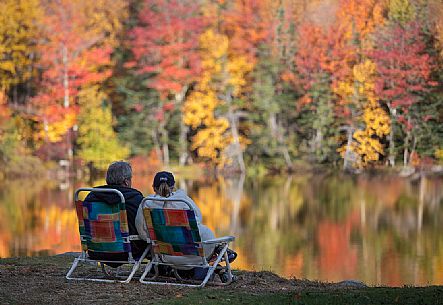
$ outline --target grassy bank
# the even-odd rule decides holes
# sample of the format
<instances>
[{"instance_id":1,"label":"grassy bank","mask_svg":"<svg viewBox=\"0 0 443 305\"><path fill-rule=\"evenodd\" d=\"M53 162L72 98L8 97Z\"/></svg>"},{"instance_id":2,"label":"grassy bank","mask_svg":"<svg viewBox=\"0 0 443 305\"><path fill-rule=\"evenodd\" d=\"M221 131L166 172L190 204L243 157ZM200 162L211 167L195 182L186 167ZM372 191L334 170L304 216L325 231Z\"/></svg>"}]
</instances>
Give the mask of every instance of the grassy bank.
<instances>
[{"instance_id":1,"label":"grassy bank","mask_svg":"<svg viewBox=\"0 0 443 305\"><path fill-rule=\"evenodd\" d=\"M239 281L227 287L208 287L204 289L195 289L159 286L145 286L136 281L126 284L111 284L84 282L68 282L64 277L72 261L72 257L62 256L54 257L24 258L0 259L0 304L85 304L89 303L100 304L300 304L427 304L443 304L443 286L437 286L417 288L411 287L398 288L376 287L356 287L342 283L324 283L294 279L290 280L281 278L269 272L254 272L236 271Z\"/></svg>"}]
</instances>

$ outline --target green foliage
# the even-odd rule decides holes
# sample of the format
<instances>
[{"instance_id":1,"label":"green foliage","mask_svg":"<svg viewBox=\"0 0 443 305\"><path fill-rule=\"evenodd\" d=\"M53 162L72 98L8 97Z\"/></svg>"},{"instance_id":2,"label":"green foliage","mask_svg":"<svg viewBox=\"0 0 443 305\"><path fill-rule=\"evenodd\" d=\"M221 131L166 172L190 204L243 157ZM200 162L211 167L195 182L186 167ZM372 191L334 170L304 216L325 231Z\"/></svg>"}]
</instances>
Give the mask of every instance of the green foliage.
<instances>
[{"instance_id":1,"label":"green foliage","mask_svg":"<svg viewBox=\"0 0 443 305\"><path fill-rule=\"evenodd\" d=\"M83 90L79 92L79 103L81 108L78 120L79 125L77 143L79 146L78 156L94 168L100 170L105 170L110 162L126 158L129 154L129 149L118 141L117 136L113 129L113 122L111 110L105 103L105 95L99 91L97 85Z\"/></svg>"},{"instance_id":2,"label":"green foliage","mask_svg":"<svg viewBox=\"0 0 443 305\"><path fill-rule=\"evenodd\" d=\"M294 142L295 132L287 127L290 120L294 119L293 102L295 97L291 94L285 94L282 89L280 83L279 74L283 67L276 59L271 56L270 51L268 47L262 46L259 50L259 60L253 72L252 99L252 109L248 118L250 131L249 136L251 143L247 148L250 164L253 168L252 172L263 173L263 168L257 165L257 161L262 159L264 168L271 169L280 169L289 166L287 158L291 159L297 155L296 140Z\"/></svg>"},{"instance_id":3,"label":"green foliage","mask_svg":"<svg viewBox=\"0 0 443 305\"><path fill-rule=\"evenodd\" d=\"M307 138L304 142L305 152L311 155L316 162L322 163L328 161L330 162L337 159L338 155L336 153L337 141L336 137L338 132L338 129L335 123L335 116L333 110L333 96L330 87L330 76L326 74L318 76L317 81L313 84L308 93L312 100L311 102L305 105L300 113L300 121L308 134Z\"/></svg>"},{"instance_id":4,"label":"green foliage","mask_svg":"<svg viewBox=\"0 0 443 305\"><path fill-rule=\"evenodd\" d=\"M21 177L38 176L44 172L44 168L40 159L34 156L30 155L29 149L23 146L17 124L17 120L11 117L0 129L0 165L2 169L0 173L0 179L2 175L10 177Z\"/></svg>"},{"instance_id":5,"label":"green foliage","mask_svg":"<svg viewBox=\"0 0 443 305\"><path fill-rule=\"evenodd\" d=\"M410 1L411 0L390 0L389 3L389 10L388 14L389 16L389 20L392 21L396 22L400 24L404 24L409 22L415 19L416 15L416 10L414 6Z\"/></svg>"},{"instance_id":6,"label":"green foliage","mask_svg":"<svg viewBox=\"0 0 443 305\"><path fill-rule=\"evenodd\" d=\"M117 124L116 128L120 141L127 144L131 148L130 155L139 155L146 154L155 146L155 140L153 136L159 123L154 118L154 113L152 110L157 107L159 103L159 99L152 90L148 90L143 86L141 77L129 74L113 79L114 84L116 89L113 98L113 104L116 109L115 113L117 116Z\"/></svg>"},{"instance_id":7,"label":"green foliage","mask_svg":"<svg viewBox=\"0 0 443 305\"><path fill-rule=\"evenodd\" d=\"M411 111L415 128L414 128L413 132L416 143L416 150L421 157L426 157L433 158L438 148L443 148L443 110L443 95L439 94L429 94L422 98L422 101L412 107Z\"/></svg>"}]
</instances>

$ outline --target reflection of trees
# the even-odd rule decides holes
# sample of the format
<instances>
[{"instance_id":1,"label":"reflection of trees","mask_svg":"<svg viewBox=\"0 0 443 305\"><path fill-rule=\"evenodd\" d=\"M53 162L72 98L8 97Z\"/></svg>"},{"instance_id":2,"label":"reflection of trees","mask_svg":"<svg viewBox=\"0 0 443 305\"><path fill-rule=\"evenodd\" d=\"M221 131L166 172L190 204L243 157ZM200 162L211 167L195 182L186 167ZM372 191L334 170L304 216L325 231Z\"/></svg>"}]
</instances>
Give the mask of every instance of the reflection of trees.
<instances>
[{"instance_id":1,"label":"reflection of trees","mask_svg":"<svg viewBox=\"0 0 443 305\"><path fill-rule=\"evenodd\" d=\"M271 269L283 275L295 275L313 279L334 280L357 278L370 283L397 284L404 282L413 283L425 283L427 279L438 281L438 267L443 256L441 231L442 223L441 200L443 193L438 189L442 181L411 182L397 178L330 176L315 176L309 177L280 177L245 180L243 193L239 186L239 179L223 179L203 185L195 184L190 189L191 195L202 209L204 220L218 235L234 233L238 238L235 246L242 257L234 266L241 268ZM240 207L235 208L236 202L240 202Z\"/></svg>"},{"instance_id":2,"label":"reflection of trees","mask_svg":"<svg viewBox=\"0 0 443 305\"><path fill-rule=\"evenodd\" d=\"M365 281L391 285L410 284L425 284L429 282L442 283L438 278L443 271L438 265L438 261L443 259L443 239L441 233L443 226L443 212L441 208L442 202L441 180L431 180L424 178L418 181L411 181L399 179L393 179L386 181L367 180L360 186L365 192L365 200L364 211L366 222L362 224L363 252L364 265L368 267L362 270L362 277Z\"/></svg>"},{"instance_id":3,"label":"reflection of trees","mask_svg":"<svg viewBox=\"0 0 443 305\"><path fill-rule=\"evenodd\" d=\"M203 220L218 235L233 234L238 238L234 246L240 255L233 267L248 269L271 269L283 275L325 280L359 279L369 283L393 285L407 283L412 284L443 283L443 180L425 178L412 181L391 177L369 177L325 176L313 175L301 177L279 177L245 180L241 177L225 178L209 181L205 179L179 182L187 187L189 193L202 210ZM5 183L0 191L0 257L45 252L55 253L78 250L78 227L72 204L74 185L68 184L62 187L39 181L13 181ZM135 186L146 194L151 192L152 177L139 177L134 179ZM75 187L89 185L91 183L76 183ZM92 185L103 184L98 181Z\"/></svg>"},{"instance_id":4,"label":"reflection of trees","mask_svg":"<svg viewBox=\"0 0 443 305\"><path fill-rule=\"evenodd\" d=\"M280 265L280 262L285 262L288 255L296 255L296 250L300 247L301 241L306 237L304 230L298 223L297 218L298 212L302 206L303 202L302 186L305 181L305 178L296 178L280 177L282 178L266 179L256 181L252 181L247 187L247 192L251 199L251 205L249 210L245 211L242 216L242 222L244 237L238 242L238 246L247 249L250 260L263 268L269 268L277 272L282 273L285 267ZM288 260L288 265L292 262Z\"/></svg>"},{"instance_id":5,"label":"reflection of trees","mask_svg":"<svg viewBox=\"0 0 443 305\"><path fill-rule=\"evenodd\" d=\"M303 203L301 191L298 185L303 179L282 178L278 179L268 179L257 181L250 181L244 186L244 177L240 177L227 179L219 178L216 182L198 186L190 191L190 195L197 203L202 211L204 223L215 231L216 235L233 234L238 237L235 247L242 257L236 261L236 268L249 268L253 265L274 268L279 260L284 260L291 248L296 248L297 241L294 237L294 233L299 231L296 220L297 212ZM282 271L280 267L277 271Z\"/></svg>"},{"instance_id":6,"label":"reflection of trees","mask_svg":"<svg viewBox=\"0 0 443 305\"><path fill-rule=\"evenodd\" d=\"M57 253L78 250L78 230L75 212L72 208L71 196L67 196L71 191L53 189L55 186L43 181L34 181L20 180L3 183L0 193L0 213L2 220L0 223L0 256L29 255L40 252Z\"/></svg>"}]
</instances>

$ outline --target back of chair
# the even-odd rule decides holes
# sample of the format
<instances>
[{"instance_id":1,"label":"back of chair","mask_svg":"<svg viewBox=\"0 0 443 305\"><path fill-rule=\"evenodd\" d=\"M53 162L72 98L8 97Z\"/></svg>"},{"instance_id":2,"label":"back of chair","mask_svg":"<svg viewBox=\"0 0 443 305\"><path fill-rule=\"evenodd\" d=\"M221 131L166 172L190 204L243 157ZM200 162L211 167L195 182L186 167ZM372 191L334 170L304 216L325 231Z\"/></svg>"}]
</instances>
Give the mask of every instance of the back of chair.
<instances>
[{"instance_id":1,"label":"back of chair","mask_svg":"<svg viewBox=\"0 0 443 305\"><path fill-rule=\"evenodd\" d=\"M192 210L151 208L143 208L143 212L151 241L153 246L154 253L159 255L162 254L174 256L192 255L197 256L204 257L203 247L202 249L201 239L194 211Z\"/></svg>"},{"instance_id":2,"label":"back of chair","mask_svg":"<svg viewBox=\"0 0 443 305\"><path fill-rule=\"evenodd\" d=\"M76 191L75 202L79 226L80 237L83 251L89 251L111 253L131 253L131 248L129 238L129 232L125 204L123 195L118 190L108 189L95 189L83 188ZM112 205L98 201L84 201L78 200L78 193L82 191L101 192L116 192L120 197L122 202Z\"/></svg>"}]
</instances>

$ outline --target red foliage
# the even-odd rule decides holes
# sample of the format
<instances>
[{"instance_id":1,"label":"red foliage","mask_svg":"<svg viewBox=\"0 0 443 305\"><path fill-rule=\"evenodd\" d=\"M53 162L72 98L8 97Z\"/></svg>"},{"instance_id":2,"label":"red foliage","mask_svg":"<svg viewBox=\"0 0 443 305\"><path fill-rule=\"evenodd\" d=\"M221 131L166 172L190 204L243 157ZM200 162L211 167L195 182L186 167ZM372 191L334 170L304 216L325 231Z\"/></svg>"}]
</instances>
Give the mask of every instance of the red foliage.
<instances>
[{"instance_id":1,"label":"red foliage","mask_svg":"<svg viewBox=\"0 0 443 305\"><path fill-rule=\"evenodd\" d=\"M377 65L377 71L379 76L376 83L376 91L380 98L387 103L391 108L400 110L399 121L408 129L413 128L405 117L408 114L410 106L418 102L418 94L428 91L435 84L431 79L431 71L433 67L430 56L425 52L426 46L423 40L420 25L414 22L412 22L404 26L395 25L385 28L381 32L377 33L376 38L375 50L370 53L371 57Z\"/></svg>"},{"instance_id":2,"label":"red foliage","mask_svg":"<svg viewBox=\"0 0 443 305\"><path fill-rule=\"evenodd\" d=\"M298 78L294 76L295 83L301 86L304 92L308 92L318 80L321 74L327 72L326 68L330 65L328 65L329 60L328 53L329 53L328 38L326 34L322 28L313 24L307 23L301 25L298 33L299 35L299 40L298 49L294 59L298 72Z\"/></svg>"},{"instance_id":3,"label":"red foliage","mask_svg":"<svg viewBox=\"0 0 443 305\"><path fill-rule=\"evenodd\" d=\"M134 105L133 108L136 112L141 112L143 109L143 105L140 103L138 103Z\"/></svg>"},{"instance_id":4,"label":"red foliage","mask_svg":"<svg viewBox=\"0 0 443 305\"><path fill-rule=\"evenodd\" d=\"M162 109L158 109L155 113L154 117L158 122L162 122L164 119L164 111Z\"/></svg>"},{"instance_id":5,"label":"red foliage","mask_svg":"<svg viewBox=\"0 0 443 305\"><path fill-rule=\"evenodd\" d=\"M225 12L224 20L225 22L224 29L230 38L230 48L237 54L246 56L250 62L255 62L259 46L264 43L270 43L271 36L273 33L270 19L267 11L268 9L266 1L260 0L239 0L234 1L233 8Z\"/></svg>"},{"instance_id":6,"label":"red foliage","mask_svg":"<svg viewBox=\"0 0 443 305\"><path fill-rule=\"evenodd\" d=\"M133 169L133 174L136 175L141 175L149 173L153 173L157 171L161 166L161 161L155 150L151 150L148 156L140 155L134 157L130 159L130 162Z\"/></svg>"},{"instance_id":7,"label":"red foliage","mask_svg":"<svg viewBox=\"0 0 443 305\"><path fill-rule=\"evenodd\" d=\"M164 104L162 108L163 108L163 111L172 111L175 107L174 103L170 102L168 102Z\"/></svg>"},{"instance_id":8,"label":"red foliage","mask_svg":"<svg viewBox=\"0 0 443 305\"><path fill-rule=\"evenodd\" d=\"M111 62L110 56L113 49L100 45L100 35L93 31L85 32L91 22L83 12L79 11L75 3L64 1L63 3L53 2L47 2L44 7L46 14L42 21L44 30L44 42L39 46L42 56L39 62L43 71L41 85L42 90L33 100L34 105L40 110L40 114L50 120L55 121L64 115L65 109L62 105L65 95L69 94L69 107L75 106L75 97L82 86L99 83L112 75L109 66ZM66 79L67 87L63 84Z\"/></svg>"},{"instance_id":9,"label":"red foliage","mask_svg":"<svg viewBox=\"0 0 443 305\"><path fill-rule=\"evenodd\" d=\"M162 0L145 0L145 8L139 13L139 20L142 24L132 30L132 51L136 59L135 67L139 73L155 73L148 86L159 91L163 99L170 94L176 95L182 93L182 89L194 82L200 71L200 66L198 53L199 37L203 29L204 21L200 15L198 2L190 0L181 1L175 0L168 1ZM129 66L134 66L131 62Z\"/></svg>"}]
</instances>

